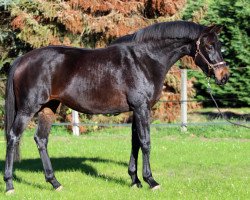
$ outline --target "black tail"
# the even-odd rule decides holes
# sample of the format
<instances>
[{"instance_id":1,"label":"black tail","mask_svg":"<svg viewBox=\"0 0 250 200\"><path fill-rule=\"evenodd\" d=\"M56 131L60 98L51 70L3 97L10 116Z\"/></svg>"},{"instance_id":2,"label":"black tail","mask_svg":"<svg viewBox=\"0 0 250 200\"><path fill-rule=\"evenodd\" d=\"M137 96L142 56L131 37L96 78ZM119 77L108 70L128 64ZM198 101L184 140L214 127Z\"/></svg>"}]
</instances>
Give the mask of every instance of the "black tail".
<instances>
[{"instance_id":1,"label":"black tail","mask_svg":"<svg viewBox=\"0 0 250 200\"><path fill-rule=\"evenodd\" d=\"M14 73L20 61L20 58L17 58L12 65L9 73L7 82L6 86L6 90L5 107L5 134L6 138L9 138L10 131L13 123L15 119L16 111L15 100L15 96L13 86L13 81ZM14 161L20 161L20 152L19 143L15 146L14 155Z\"/></svg>"}]
</instances>

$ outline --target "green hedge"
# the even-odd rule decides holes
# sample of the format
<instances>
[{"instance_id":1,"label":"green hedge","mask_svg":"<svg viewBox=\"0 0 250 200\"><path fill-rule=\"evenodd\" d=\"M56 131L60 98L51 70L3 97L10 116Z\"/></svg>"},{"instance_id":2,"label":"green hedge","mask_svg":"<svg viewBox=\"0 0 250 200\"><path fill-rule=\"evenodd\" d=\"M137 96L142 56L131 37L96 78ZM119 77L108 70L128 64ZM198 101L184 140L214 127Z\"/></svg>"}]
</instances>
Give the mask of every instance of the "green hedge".
<instances>
[{"instance_id":1,"label":"green hedge","mask_svg":"<svg viewBox=\"0 0 250 200\"><path fill-rule=\"evenodd\" d=\"M197 5L204 8L205 16L201 19L200 23L208 25L209 24L219 24L224 27L222 33L220 34L220 38L223 48L223 56L230 68L231 75L228 83L224 86L217 86L213 85L213 88L216 98L227 99L233 99L229 101L222 101L221 104L225 106L235 107L246 106L250 106L250 36L249 38L250 30L250 3L246 0L211 0L208 5L206 0L198 0L195 5L191 0L188 3L187 9L183 15L183 19L192 19L197 12ZM206 81L202 75L193 74L197 79L198 81L195 86L198 92L197 98L202 100L208 97L206 90ZM195 7L193 12L191 12L192 5Z\"/></svg>"}]
</instances>

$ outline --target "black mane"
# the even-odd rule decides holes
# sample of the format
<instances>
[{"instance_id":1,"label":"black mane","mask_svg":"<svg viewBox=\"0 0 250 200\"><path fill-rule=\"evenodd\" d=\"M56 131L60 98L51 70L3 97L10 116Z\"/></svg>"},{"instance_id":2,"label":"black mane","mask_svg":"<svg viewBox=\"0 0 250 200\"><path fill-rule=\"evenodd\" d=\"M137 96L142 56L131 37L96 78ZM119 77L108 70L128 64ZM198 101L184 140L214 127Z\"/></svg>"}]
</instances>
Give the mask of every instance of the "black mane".
<instances>
[{"instance_id":1,"label":"black mane","mask_svg":"<svg viewBox=\"0 0 250 200\"><path fill-rule=\"evenodd\" d=\"M200 25L193 22L181 21L175 21L173 22L164 22L155 24L142 29L138 31L133 34L126 35L121 37L116 40L114 40L111 44L123 43L134 42L141 42L154 41L166 39L189 39L193 40L198 38L203 30L204 30L205 26Z\"/></svg>"}]
</instances>

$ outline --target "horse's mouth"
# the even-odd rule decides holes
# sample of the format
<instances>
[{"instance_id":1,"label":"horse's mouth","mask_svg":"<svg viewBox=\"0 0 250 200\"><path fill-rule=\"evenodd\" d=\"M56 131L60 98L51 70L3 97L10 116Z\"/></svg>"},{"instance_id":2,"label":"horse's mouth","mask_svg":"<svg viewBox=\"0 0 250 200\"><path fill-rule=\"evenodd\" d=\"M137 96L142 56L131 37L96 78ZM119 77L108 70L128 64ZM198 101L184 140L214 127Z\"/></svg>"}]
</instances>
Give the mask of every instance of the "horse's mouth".
<instances>
[{"instance_id":1,"label":"horse's mouth","mask_svg":"<svg viewBox=\"0 0 250 200\"><path fill-rule=\"evenodd\" d=\"M216 77L215 80L217 85L224 85L228 82L229 76L230 75L225 75L222 79L218 80Z\"/></svg>"}]
</instances>

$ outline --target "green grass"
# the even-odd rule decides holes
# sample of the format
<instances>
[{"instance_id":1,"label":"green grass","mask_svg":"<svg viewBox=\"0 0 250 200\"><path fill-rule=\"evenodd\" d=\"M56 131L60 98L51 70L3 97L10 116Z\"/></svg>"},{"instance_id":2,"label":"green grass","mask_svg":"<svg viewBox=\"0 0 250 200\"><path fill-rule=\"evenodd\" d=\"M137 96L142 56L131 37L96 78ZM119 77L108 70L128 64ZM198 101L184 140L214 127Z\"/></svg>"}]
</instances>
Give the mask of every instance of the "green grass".
<instances>
[{"instance_id":1,"label":"green grass","mask_svg":"<svg viewBox=\"0 0 250 200\"><path fill-rule=\"evenodd\" d=\"M59 193L53 191L51 185L45 182L43 172L42 166L36 146L33 140L33 131L29 130L25 132L22 142L22 162L15 165L15 181L14 179L15 192L14 196L5 196L5 186L4 181L0 180L0 199L96 199L117 199L206 199L250 199L250 131L246 129L229 126L223 126L217 127L209 126L207 127L190 127L188 133L180 133L179 128L152 128L151 139L152 139L151 166L155 178L161 185L161 189L157 191L151 191L144 181L142 189L130 188L130 179L127 173L127 165L129 158L131 137L129 128L122 128L104 129L78 137L72 136L66 133L64 129L57 127L53 128L49 144L49 152L55 172L56 176L64 187L63 191ZM0 137L0 147L1 153L0 162L3 170L5 150L4 136ZM139 175L141 178L141 155L140 153L139 166Z\"/></svg>"}]
</instances>

